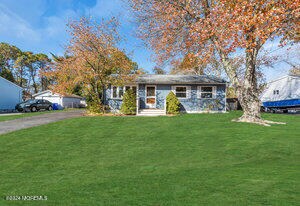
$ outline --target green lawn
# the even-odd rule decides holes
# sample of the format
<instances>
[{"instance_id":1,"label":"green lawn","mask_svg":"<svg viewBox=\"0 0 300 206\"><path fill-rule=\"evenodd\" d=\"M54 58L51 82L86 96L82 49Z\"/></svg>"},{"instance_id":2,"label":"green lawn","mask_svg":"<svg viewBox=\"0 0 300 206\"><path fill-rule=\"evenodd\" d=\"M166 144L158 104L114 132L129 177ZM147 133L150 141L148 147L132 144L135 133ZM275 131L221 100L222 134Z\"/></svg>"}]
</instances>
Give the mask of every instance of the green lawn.
<instances>
[{"instance_id":1,"label":"green lawn","mask_svg":"<svg viewBox=\"0 0 300 206\"><path fill-rule=\"evenodd\" d=\"M233 117L238 117L241 113L230 113L228 114L214 114L184 115L172 117L85 117L77 118L19 131L0 136L0 195L46 195L49 199L43 202L37 201L25 202L31 205L151 205L159 206L166 205L281 205L299 205L300 199L300 150L299 146L300 130L300 116L268 114L264 116L270 120L287 122L287 125L275 125L271 127L266 127L244 123L235 123L230 121ZM1 197L0 205L11 204L23 205L24 201L7 202Z\"/></svg>"}]
</instances>

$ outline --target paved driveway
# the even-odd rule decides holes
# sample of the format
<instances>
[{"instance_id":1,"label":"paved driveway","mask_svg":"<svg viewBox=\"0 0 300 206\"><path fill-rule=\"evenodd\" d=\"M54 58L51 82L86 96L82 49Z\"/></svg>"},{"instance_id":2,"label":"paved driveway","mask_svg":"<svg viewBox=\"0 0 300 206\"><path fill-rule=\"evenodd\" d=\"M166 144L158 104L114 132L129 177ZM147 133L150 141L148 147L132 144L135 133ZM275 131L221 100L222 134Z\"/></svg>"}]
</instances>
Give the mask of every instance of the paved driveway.
<instances>
[{"instance_id":1,"label":"paved driveway","mask_svg":"<svg viewBox=\"0 0 300 206\"><path fill-rule=\"evenodd\" d=\"M83 115L84 111L85 110L71 110L69 111L57 112L47 113L35 116L21 118L13 120L6 121L0 122L0 135L6 133L14 131L41 125L46 124L57 121L70 118L79 117Z\"/></svg>"}]
</instances>

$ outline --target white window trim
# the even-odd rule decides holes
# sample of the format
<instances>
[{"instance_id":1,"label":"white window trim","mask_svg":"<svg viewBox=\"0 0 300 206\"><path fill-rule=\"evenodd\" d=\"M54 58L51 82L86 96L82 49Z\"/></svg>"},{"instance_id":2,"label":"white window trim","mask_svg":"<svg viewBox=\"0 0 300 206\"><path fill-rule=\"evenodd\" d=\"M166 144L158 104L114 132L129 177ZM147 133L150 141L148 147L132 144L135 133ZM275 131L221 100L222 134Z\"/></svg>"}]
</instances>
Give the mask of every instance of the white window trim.
<instances>
[{"instance_id":1,"label":"white window trim","mask_svg":"<svg viewBox=\"0 0 300 206\"><path fill-rule=\"evenodd\" d=\"M191 98L191 86L183 85L175 85L177 86L172 86L172 91L176 96L176 88L179 87L186 87L186 97L176 97L179 99L187 99Z\"/></svg>"},{"instance_id":2,"label":"white window trim","mask_svg":"<svg viewBox=\"0 0 300 206\"><path fill-rule=\"evenodd\" d=\"M112 84L111 89L111 99L119 99L119 100L123 98L118 96L121 94L119 94L120 86L113 86ZM117 89L117 97L113 97L113 87L116 87ZM124 94L124 86L123 88L123 96Z\"/></svg>"},{"instance_id":3,"label":"white window trim","mask_svg":"<svg viewBox=\"0 0 300 206\"><path fill-rule=\"evenodd\" d=\"M216 99L216 95L217 87L215 86L197 86L197 98L200 99ZM212 98L201 98L202 91L201 93L202 90L202 87L212 87ZM202 92L205 93L211 93L209 92Z\"/></svg>"},{"instance_id":4,"label":"white window trim","mask_svg":"<svg viewBox=\"0 0 300 206\"><path fill-rule=\"evenodd\" d=\"M123 98L123 96L121 97L119 97L119 92L121 86L117 86L111 85L111 99L122 100ZM136 87L137 90L137 85L127 85L123 86L123 95L124 95L125 91L126 93L125 89L126 87L130 87L131 90L133 88L131 87ZM117 87L117 95L118 97L113 97L113 87Z\"/></svg>"}]
</instances>

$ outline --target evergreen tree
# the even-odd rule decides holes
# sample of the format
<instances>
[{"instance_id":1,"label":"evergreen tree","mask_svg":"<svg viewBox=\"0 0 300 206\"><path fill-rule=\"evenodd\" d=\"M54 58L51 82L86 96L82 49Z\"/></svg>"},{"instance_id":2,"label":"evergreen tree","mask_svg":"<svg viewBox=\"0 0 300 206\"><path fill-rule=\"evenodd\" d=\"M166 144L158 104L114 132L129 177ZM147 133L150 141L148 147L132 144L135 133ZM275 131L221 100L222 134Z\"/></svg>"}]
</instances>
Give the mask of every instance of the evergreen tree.
<instances>
[{"instance_id":1,"label":"evergreen tree","mask_svg":"<svg viewBox=\"0 0 300 206\"><path fill-rule=\"evenodd\" d=\"M136 96L132 89L130 89L126 91L123 97L123 102L121 106L121 112L124 114L128 115L132 115L136 114Z\"/></svg>"},{"instance_id":2,"label":"evergreen tree","mask_svg":"<svg viewBox=\"0 0 300 206\"><path fill-rule=\"evenodd\" d=\"M180 107L180 103L178 99L175 94L172 91L167 95L166 100L166 106L167 114L179 114Z\"/></svg>"}]
</instances>

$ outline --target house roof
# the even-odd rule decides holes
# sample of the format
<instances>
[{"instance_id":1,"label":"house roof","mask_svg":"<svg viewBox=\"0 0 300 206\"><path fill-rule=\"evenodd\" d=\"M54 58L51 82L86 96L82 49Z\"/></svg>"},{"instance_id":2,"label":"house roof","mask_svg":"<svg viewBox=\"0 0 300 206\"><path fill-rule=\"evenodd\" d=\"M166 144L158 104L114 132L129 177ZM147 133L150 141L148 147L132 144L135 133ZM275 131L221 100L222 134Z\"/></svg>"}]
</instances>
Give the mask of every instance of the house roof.
<instances>
[{"instance_id":1,"label":"house roof","mask_svg":"<svg viewBox=\"0 0 300 206\"><path fill-rule=\"evenodd\" d=\"M136 81L137 83L154 84L197 84L201 83L208 84L212 83L213 84L225 84L227 83L224 79L213 76L207 75L163 75L149 74L145 74L137 77Z\"/></svg>"},{"instance_id":2,"label":"house roof","mask_svg":"<svg viewBox=\"0 0 300 206\"><path fill-rule=\"evenodd\" d=\"M63 97L77 98L82 99L83 97L73 94L69 94L63 95L56 93L57 94ZM31 95L34 97L44 94L49 92L53 94L54 93L50 90L46 90L42 91L38 93Z\"/></svg>"},{"instance_id":3,"label":"house roof","mask_svg":"<svg viewBox=\"0 0 300 206\"><path fill-rule=\"evenodd\" d=\"M43 91L42 91L32 95L34 97L47 93L52 91L48 90L45 90Z\"/></svg>"},{"instance_id":4,"label":"house roof","mask_svg":"<svg viewBox=\"0 0 300 206\"><path fill-rule=\"evenodd\" d=\"M268 84L281 80L289 77L297 79L300 79L300 75L289 75L291 74L280 77L276 79L274 79L268 82L267 84Z\"/></svg>"},{"instance_id":5,"label":"house roof","mask_svg":"<svg viewBox=\"0 0 300 206\"><path fill-rule=\"evenodd\" d=\"M1 79L16 87L17 87L23 90L23 88L16 84L0 76L0 80Z\"/></svg>"}]
</instances>

